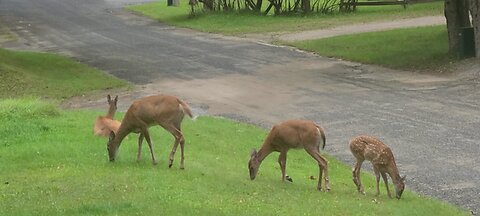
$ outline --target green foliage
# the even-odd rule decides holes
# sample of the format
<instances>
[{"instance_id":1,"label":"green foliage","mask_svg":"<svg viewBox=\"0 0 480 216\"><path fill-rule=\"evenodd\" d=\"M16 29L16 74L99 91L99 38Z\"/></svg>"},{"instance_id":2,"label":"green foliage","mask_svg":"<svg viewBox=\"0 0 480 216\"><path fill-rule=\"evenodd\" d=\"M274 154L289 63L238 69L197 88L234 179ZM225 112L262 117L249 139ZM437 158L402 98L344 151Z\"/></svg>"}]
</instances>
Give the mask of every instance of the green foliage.
<instances>
[{"instance_id":1,"label":"green foliage","mask_svg":"<svg viewBox=\"0 0 480 216\"><path fill-rule=\"evenodd\" d=\"M231 35L241 35L249 33L281 32L290 31L296 31L325 28L341 25L377 21L385 21L404 18L434 15L443 15L443 2L440 1L436 2L409 5L406 10L402 7L397 5L390 6L358 7L358 11L354 13L337 13L325 15L318 14L283 16L264 16L247 12L217 12L207 13L192 17L189 16L190 10L188 4L182 4L178 7L167 7L165 1L159 1L144 4L129 6L128 9L142 14L164 23L193 29L201 31L219 33Z\"/></svg>"},{"instance_id":2,"label":"green foliage","mask_svg":"<svg viewBox=\"0 0 480 216\"><path fill-rule=\"evenodd\" d=\"M97 70L64 57L54 54L27 52L20 52L12 51L0 48L0 98L9 98L27 96L32 96L45 98L60 99L80 95L90 91L128 86L126 82L113 77Z\"/></svg>"},{"instance_id":3,"label":"green foliage","mask_svg":"<svg viewBox=\"0 0 480 216\"><path fill-rule=\"evenodd\" d=\"M153 166L145 143L143 150L143 159L136 163L137 135L132 134L122 143L116 163L107 162L106 138L92 136L92 130L94 118L105 111L61 111L56 115L33 114L21 114L33 110L40 110L32 113L44 113L46 105L35 100L19 100L0 103L1 114L13 109L19 110L19 115L0 115L0 215L319 215L468 215L465 211L442 202L406 191L400 200L387 198L384 187L379 197L374 196L374 184L372 174L362 174L367 193L366 197L358 194L351 179L351 168L328 156L332 192L326 193L316 191L316 180L311 180L310 176L318 177L318 165L303 151L290 150L287 167L288 174L294 179L294 183L281 182L276 153L267 158L262 165L256 180L252 181L248 177L247 163L251 149L259 147L266 135L266 131L253 126L214 117L200 117L195 121L185 119L183 130L186 137L186 170L179 170L179 150L173 168L167 168L168 156L174 139L159 127L151 127L151 133L158 161L158 166Z\"/></svg>"},{"instance_id":4,"label":"green foliage","mask_svg":"<svg viewBox=\"0 0 480 216\"><path fill-rule=\"evenodd\" d=\"M445 26L440 26L422 27L392 30L386 31L365 33L321 39L288 43L301 49L312 51L324 56L339 58L365 63L381 65L393 68L412 70L412 69L441 71L448 67L450 62L455 61L448 53L448 37Z\"/></svg>"}]
</instances>

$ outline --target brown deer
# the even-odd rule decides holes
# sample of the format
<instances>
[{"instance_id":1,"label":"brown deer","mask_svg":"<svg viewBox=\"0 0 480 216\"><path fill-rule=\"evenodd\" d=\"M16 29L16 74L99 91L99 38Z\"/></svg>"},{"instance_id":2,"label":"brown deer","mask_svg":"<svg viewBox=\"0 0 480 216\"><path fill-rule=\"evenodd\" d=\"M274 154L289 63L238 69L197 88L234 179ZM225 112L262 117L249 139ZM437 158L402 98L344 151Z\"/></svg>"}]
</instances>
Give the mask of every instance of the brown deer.
<instances>
[{"instance_id":1,"label":"brown deer","mask_svg":"<svg viewBox=\"0 0 480 216\"><path fill-rule=\"evenodd\" d=\"M322 190L322 171L325 171L325 191L330 190L329 186L328 169L328 161L320 153L320 147L324 149L326 142L325 134L322 128L313 122L306 120L289 120L276 125L272 128L262 146L258 152L254 149L251 155L248 165L251 180L255 179L260 165L267 156L274 151L280 152L278 162L281 168L282 176L282 180L292 181L292 179L285 174L286 165L287 151L290 149L296 149L303 148L318 162L319 168L319 176L317 188L318 190Z\"/></svg>"},{"instance_id":2,"label":"brown deer","mask_svg":"<svg viewBox=\"0 0 480 216\"><path fill-rule=\"evenodd\" d=\"M359 192L365 194L360 178L360 171L363 161L367 160L372 163L376 179L377 196L380 194L379 187L380 175L381 175L385 183L388 195L391 199L391 194L388 185L387 173L391 177L395 187L396 194L396 198L400 199L405 187L404 183L406 176L400 177L395 161L394 156L390 148L381 141L374 137L363 135L352 138L349 143L350 149L356 160L355 166L353 168L353 180Z\"/></svg>"},{"instance_id":3,"label":"brown deer","mask_svg":"<svg viewBox=\"0 0 480 216\"><path fill-rule=\"evenodd\" d=\"M169 157L169 167L171 167L174 159L174 155L179 144L181 148L181 155L180 168L184 170L184 146L185 140L181 131L181 124L185 114L192 118L194 117L189 106L177 97L168 95L157 95L153 96L148 96L134 101L126 113L116 134L111 131L107 147L110 161L114 161L121 142L130 132L139 133L137 160L140 160L142 142L145 137L148 144L152 158L153 164L157 164L154 154L148 128L153 125L158 124L173 135L175 140L172 150Z\"/></svg>"},{"instance_id":4,"label":"brown deer","mask_svg":"<svg viewBox=\"0 0 480 216\"><path fill-rule=\"evenodd\" d=\"M94 126L94 135L108 137L112 131L116 133L120 125L119 121L113 119L116 111L117 109L118 96L117 96L112 100L110 95L107 95L107 100L109 107L107 114L104 116L98 116L96 119Z\"/></svg>"}]
</instances>

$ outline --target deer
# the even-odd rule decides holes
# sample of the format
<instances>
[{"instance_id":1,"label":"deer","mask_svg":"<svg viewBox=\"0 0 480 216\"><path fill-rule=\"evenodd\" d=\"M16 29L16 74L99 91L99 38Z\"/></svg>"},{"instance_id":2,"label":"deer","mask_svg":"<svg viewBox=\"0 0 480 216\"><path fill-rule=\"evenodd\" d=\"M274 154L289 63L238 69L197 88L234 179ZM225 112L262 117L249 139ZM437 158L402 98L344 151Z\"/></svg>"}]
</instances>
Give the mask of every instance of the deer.
<instances>
[{"instance_id":1,"label":"deer","mask_svg":"<svg viewBox=\"0 0 480 216\"><path fill-rule=\"evenodd\" d=\"M158 164L155 157L151 140L148 128L153 125L157 124L173 135L175 140L172 150L169 156L169 168L173 166L174 155L179 144L181 148L181 154L180 169L184 169L184 146L185 140L181 130L181 124L185 114L194 119L191 109L185 102L175 96L167 95L154 95L141 98L133 102L125 114L117 133L111 132L107 144L108 155L111 162L115 161L116 156L121 143L126 136L130 133L139 133L138 146L137 161L140 160L143 139L146 139L150 150L152 160L154 165Z\"/></svg>"},{"instance_id":2,"label":"deer","mask_svg":"<svg viewBox=\"0 0 480 216\"><path fill-rule=\"evenodd\" d=\"M360 179L360 170L363 162L367 160L372 163L374 172L376 177L376 187L377 191L376 196L380 194L379 186L380 176L382 176L387 191L388 197L392 198L389 188L387 174L388 174L393 181L397 199L400 199L405 187L405 183L406 176L400 177L396 164L394 156L390 148L377 138L365 135L361 135L353 138L349 141L349 146L352 154L357 159L352 171L353 177L353 181L355 184L359 193L365 194L363 186Z\"/></svg>"},{"instance_id":3,"label":"deer","mask_svg":"<svg viewBox=\"0 0 480 216\"><path fill-rule=\"evenodd\" d=\"M93 132L94 130L94 135L108 137L112 131L116 133L120 125L120 121L114 120L114 116L117 109L118 96L117 96L112 100L110 95L107 95L107 100L109 107L107 114L104 116L99 116L97 117L95 122Z\"/></svg>"},{"instance_id":4,"label":"deer","mask_svg":"<svg viewBox=\"0 0 480 216\"><path fill-rule=\"evenodd\" d=\"M319 175L317 188L320 192L322 189L322 172L325 171L325 191L330 191L328 173L328 160L320 154L320 147L324 149L326 142L325 134L323 128L311 121L307 120L288 120L275 125L274 125L268 134L261 148L257 151L253 148L248 165L251 180L255 179L262 161L271 153L275 151L280 153L278 160L281 169L282 177L282 181L294 182L286 173L286 162L288 149L299 149L303 148L307 153L317 161L319 168Z\"/></svg>"}]
</instances>

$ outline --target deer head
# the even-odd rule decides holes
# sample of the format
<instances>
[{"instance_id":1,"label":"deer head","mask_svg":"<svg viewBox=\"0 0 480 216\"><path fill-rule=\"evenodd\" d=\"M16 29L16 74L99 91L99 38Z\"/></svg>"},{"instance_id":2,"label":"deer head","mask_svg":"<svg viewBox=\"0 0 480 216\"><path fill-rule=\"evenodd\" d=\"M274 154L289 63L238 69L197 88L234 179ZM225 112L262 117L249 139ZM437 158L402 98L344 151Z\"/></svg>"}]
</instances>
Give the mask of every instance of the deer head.
<instances>
[{"instance_id":1,"label":"deer head","mask_svg":"<svg viewBox=\"0 0 480 216\"><path fill-rule=\"evenodd\" d=\"M257 152L254 148L251 154L251 157L248 164L249 171L250 175L250 179L253 180L254 180L256 176L260 165L260 161L258 159Z\"/></svg>"},{"instance_id":2,"label":"deer head","mask_svg":"<svg viewBox=\"0 0 480 216\"><path fill-rule=\"evenodd\" d=\"M112 100L110 95L107 95L107 101L109 105L109 108L107 116L111 118L113 118L114 115L117 109L118 96L114 96L116 97Z\"/></svg>"},{"instance_id":3,"label":"deer head","mask_svg":"<svg viewBox=\"0 0 480 216\"><path fill-rule=\"evenodd\" d=\"M401 177L399 182L395 183L396 198L399 199L400 199L405 187L405 182L406 176L402 176L404 177Z\"/></svg>"},{"instance_id":4,"label":"deer head","mask_svg":"<svg viewBox=\"0 0 480 216\"><path fill-rule=\"evenodd\" d=\"M118 148L118 145L115 145L114 141L115 139L115 134L112 130L110 133L109 139L107 143L107 149L109 156L109 161L113 162L115 159Z\"/></svg>"}]
</instances>

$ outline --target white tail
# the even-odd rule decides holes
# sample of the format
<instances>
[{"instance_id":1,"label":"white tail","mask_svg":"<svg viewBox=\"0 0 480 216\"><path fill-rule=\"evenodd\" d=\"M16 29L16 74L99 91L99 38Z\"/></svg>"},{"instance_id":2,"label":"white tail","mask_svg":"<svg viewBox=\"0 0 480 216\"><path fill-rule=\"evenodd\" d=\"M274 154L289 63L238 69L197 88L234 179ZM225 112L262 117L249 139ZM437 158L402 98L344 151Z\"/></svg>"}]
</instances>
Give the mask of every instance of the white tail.
<instances>
[{"instance_id":1,"label":"white tail","mask_svg":"<svg viewBox=\"0 0 480 216\"><path fill-rule=\"evenodd\" d=\"M286 165L287 151L290 149L304 148L318 163L319 167L319 175L317 189L322 190L322 171L325 171L325 191L330 190L329 186L328 169L328 161L320 153L320 147L324 148L325 144L325 135L323 129L312 121L302 120L290 120L273 126L261 148L258 152L254 149L248 164L251 180L254 180L257 174L260 165L264 159L271 153L275 151L280 153L278 160L281 168L282 176L283 181L287 180L292 181L290 177L287 176L285 171Z\"/></svg>"},{"instance_id":2,"label":"white tail","mask_svg":"<svg viewBox=\"0 0 480 216\"><path fill-rule=\"evenodd\" d=\"M99 116L97 117L95 122L93 132L94 130L94 135L108 137L112 131L116 134L118 129L119 129L120 123L119 121L113 119L116 111L117 109L118 96L117 96L112 100L110 95L107 95L107 101L109 105L108 113L104 116Z\"/></svg>"},{"instance_id":3,"label":"white tail","mask_svg":"<svg viewBox=\"0 0 480 216\"><path fill-rule=\"evenodd\" d=\"M123 139L131 132L140 133L138 141L138 147L137 160L139 160L141 156L141 150L143 139L145 138L149 146L153 164L157 163L155 158L151 141L148 129L151 125L158 124L173 135L175 140L169 159L169 167L171 167L173 163L175 152L179 144L181 148L181 157L180 168L184 169L184 145L185 141L181 129L181 124L185 114L191 117L193 117L190 107L184 102L175 96L165 95L158 95L154 96L150 96L134 101L126 113L117 133L110 133L110 137L107 146L110 161L114 161L116 157L116 154Z\"/></svg>"},{"instance_id":4,"label":"white tail","mask_svg":"<svg viewBox=\"0 0 480 216\"><path fill-rule=\"evenodd\" d=\"M362 135L353 138L349 143L350 150L356 159L356 163L353 169L353 180L359 192L364 194L364 189L360 179L360 171L363 161L367 160L371 162L376 176L376 181L377 195L379 195L379 187L380 175L382 176L387 190L388 196L391 197L388 185L388 179L386 175L388 173L394 182L396 194L396 198L400 199L405 186L404 182L406 177L400 177L393 154L389 147L379 140L370 136Z\"/></svg>"}]
</instances>

